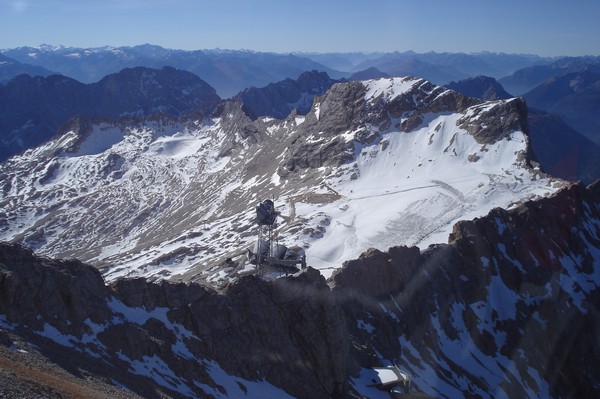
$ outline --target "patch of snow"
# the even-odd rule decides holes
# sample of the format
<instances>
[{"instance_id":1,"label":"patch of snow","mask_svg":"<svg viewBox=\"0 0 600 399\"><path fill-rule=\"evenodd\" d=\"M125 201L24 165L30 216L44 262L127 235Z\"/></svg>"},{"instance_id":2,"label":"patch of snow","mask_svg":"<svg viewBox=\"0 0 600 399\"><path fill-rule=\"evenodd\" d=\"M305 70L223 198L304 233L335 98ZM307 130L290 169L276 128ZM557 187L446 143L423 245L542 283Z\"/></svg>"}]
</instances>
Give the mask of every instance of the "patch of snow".
<instances>
[{"instance_id":1,"label":"patch of snow","mask_svg":"<svg viewBox=\"0 0 600 399\"><path fill-rule=\"evenodd\" d=\"M394 77L392 78L384 78L373 80L364 81L363 83L366 87L365 99L368 101L374 100L380 96L384 96L386 100L389 100L408 91L413 88L415 84L423 82L423 79L411 77Z\"/></svg>"},{"instance_id":2,"label":"patch of snow","mask_svg":"<svg viewBox=\"0 0 600 399\"><path fill-rule=\"evenodd\" d=\"M189 397L194 397L195 393L180 377L176 375L162 359L155 355L151 356L145 355L142 359L138 360L127 359L130 365L130 371L135 374L148 377L158 384L172 390Z\"/></svg>"},{"instance_id":3,"label":"patch of snow","mask_svg":"<svg viewBox=\"0 0 600 399\"><path fill-rule=\"evenodd\" d=\"M358 328L363 330L370 334L372 334L375 330L375 328L369 323L365 322L362 320L358 320L357 322L357 326Z\"/></svg>"},{"instance_id":4,"label":"patch of snow","mask_svg":"<svg viewBox=\"0 0 600 399\"><path fill-rule=\"evenodd\" d=\"M63 334L57 329L53 326L45 322L43 331L35 331L39 335L48 338L57 343L63 346L68 347L75 349L78 348L74 344L78 339L74 336L67 334Z\"/></svg>"},{"instance_id":5,"label":"patch of snow","mask_svg":"<svg viewBox=\"0 0 600 399\"><path fill-rule=\"evenodd\" d=\"M5 315L1 314L0 315L0 327L4 328L11 331L16 327L13 323L8 322L8 321Z\"/></svg>"},{"instance_id":6,"label":"patch of snow","mask_svg":"<svg viewBox=\"0 0 600 399\"><path fill-rule=\"evenodd\" d=\"M124 136L124 132L120 128L100 125L102 126L95 126L90 134L79 144L78 149L74 155L77 156L94 155L105 151L110 148L115 144L123 140Z\"/></svg>"},{"instance_id":7,"label":"patch of snow","mask_svg":"<svg viewBox=\"0 0 600 399\"><path fill-rule=\"evenodd\" d=\"M503 235L506 230L506 226L499 218L495 218L495 222L497 226L497 230L499 235Z\"/></svg>"},{"instance_id":8,"label":"patch of snow","mask_svg":"<svg viewBox=\"0 0 600 399\"><path fill-rule=\"evenodd\" d=\"M280 388L276 387L265 381L251 381L238 377L227 374L215 361L209 360L205 360L201 362L205 367L207 372L218 387L225 389L224 394L221 389L214 388L208 385L196 382L195 385L202 389L206 394L218 399L239 398L251 398L255 399L270 398L293 399L294 397L290 395Z\"/></svg>"}]
</instances>

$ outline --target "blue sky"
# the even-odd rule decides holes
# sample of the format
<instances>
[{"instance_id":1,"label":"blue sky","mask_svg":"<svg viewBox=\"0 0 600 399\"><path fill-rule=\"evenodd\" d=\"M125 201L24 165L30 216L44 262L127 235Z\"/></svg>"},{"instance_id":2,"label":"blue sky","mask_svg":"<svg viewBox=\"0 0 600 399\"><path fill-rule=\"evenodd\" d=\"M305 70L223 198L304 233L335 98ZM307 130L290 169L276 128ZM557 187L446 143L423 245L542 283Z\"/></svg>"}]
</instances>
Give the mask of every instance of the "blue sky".
<instances>
[{"instance_id":1,"label":"blue sky","mask_svg":"<svg viewBox=\"0 0 600 399\"><path fill-rule=\"evenodd\" d=\"M0 0L0 48L38 45L42 43L80 47L125 46L148 43L179 49L243 49L278 52L338 52L361 51L471 52L486 51L513 53L530 53L545 56L572 55L600 55L600 0L386 0L352 0L338 1L316 0L86 0Z\"/></svg>"}]
</instances>

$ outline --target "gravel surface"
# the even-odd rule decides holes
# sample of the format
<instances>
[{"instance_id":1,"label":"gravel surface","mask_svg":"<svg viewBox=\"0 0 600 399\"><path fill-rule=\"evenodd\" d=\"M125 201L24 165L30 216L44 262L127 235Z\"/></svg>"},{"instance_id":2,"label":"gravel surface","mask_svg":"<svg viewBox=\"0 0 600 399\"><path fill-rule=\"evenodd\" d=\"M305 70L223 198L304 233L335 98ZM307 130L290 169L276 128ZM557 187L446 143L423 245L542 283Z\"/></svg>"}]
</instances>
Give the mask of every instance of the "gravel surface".
<instances>
[{"instance_id":1,"label":"gravel surface","mask_svg":"<svg viewBox=\"0 0 600 399\"><path fill-rule=\"evenodd\" d=\"M80 373L83 377L73 375L57 365L41 354L36 348L17 336L4 329L0 328L0 398L25 398L29 399L42 398L88 398L92 399L107 398L141 398L134 393L104 382L101 377L84 372Z\"/></svg>"}]
</instances>

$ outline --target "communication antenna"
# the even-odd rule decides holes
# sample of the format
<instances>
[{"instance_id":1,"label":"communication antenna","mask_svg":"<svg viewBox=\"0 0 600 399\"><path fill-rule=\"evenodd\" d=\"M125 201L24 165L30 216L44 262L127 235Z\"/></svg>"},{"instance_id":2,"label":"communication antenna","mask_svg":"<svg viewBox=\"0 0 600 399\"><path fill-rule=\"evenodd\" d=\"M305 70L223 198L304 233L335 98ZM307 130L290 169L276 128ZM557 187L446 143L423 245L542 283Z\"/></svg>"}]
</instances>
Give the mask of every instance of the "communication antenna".
<instances>
[{"instance_id":1,"label":"communication antenna","mask_svg":"<svg viewBox=\"0 0 600 399\"><path fill-rule=\"evenodd\" d=\"M257 266L260 270L261 266L265 264L268 259L273 257L273 240L274 232L277 226L276 219L279 213L275 211L274 201L267 199L261 203L256 207L258 230L258 239L255 253L257 257Z\"/></svg>"},{"instance_id":2,"label":"communication antenna","mask_svg":"<svg viewBox=\"0 0 600 399\"><path fill-rule=\"evenodd\" d=\"M306 258L303 249L298 247L287 248L286 246L279 244L277 230L277 218L281 213L275 210L274 200L267 199L260 203L256 208L256 222L258 227L257 236L257 241L254 247L254 251L250 250L250 254L251 262L256 264L258 273L263 274L265 267L275 267L284 270L286 273L291 271L296 272L300 268L306 268Z\"/></svg>"}]
</instances>

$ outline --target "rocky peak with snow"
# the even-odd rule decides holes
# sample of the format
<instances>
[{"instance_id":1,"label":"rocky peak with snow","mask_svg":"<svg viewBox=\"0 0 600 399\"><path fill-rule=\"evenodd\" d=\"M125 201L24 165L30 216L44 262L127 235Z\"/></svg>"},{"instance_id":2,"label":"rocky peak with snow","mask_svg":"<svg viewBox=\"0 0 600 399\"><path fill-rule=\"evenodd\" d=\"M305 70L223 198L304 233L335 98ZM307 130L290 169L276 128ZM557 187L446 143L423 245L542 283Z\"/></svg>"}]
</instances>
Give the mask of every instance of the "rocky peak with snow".
<instances>
[{"instance_id":1,"label":"rocky peak with snow","mask_svg":"<svg viewBox=\"0 0 600 399\"><path fill-rule=\"evenodd\" d=\"M408 77L407 78L372 80L366 85L361 82L353 82L334 85L325 95L318 99L315 107L298 130L298 136L314 136L317 131L320 140L294 140L288 148L283 166L279 170L279 174L285 178L290 172L300 168L328 166L340 166L355 158L355 144L368 145L382 142L387 131L394 128L407 133L417 130L432 115L453 112L464 114L455 124L471 134L480 145L490 144L508 137L512 132L519 131L526 132L527 108L521 99L484 103L456 92L439 87L419 78ZM349 140L345 132L353 132L353 140Z\"/></svg>"},{"instance_id":2,"label":"rocky peak with snow","mask_svg":"<svg viewBox=\"0 0 600 399\"><path fill-rule=\"evenodd\" d=\"M0 140L3 144L0 156L1 160L29 148L36 147L53 136L59 127L71 117L80 116L91 118L117 118L121 116L142 116L159 113L178 116L194 112L209 114L220 101L216 91L205 82L191 73L167 67L160 69L136 67L108 76L96 83L84 84L65 76L55 75L46 77L22 75L15 78L0 88Z\"/></svg>"},{"instance_id":3,"label":"rocky peak with snow","mask_svg":"<svg viewBox=\"0 0 600 399\"><path fill-rule=\"evenodd\" d=\"M448 244L435 245L422 252L407 247L391 248L385 252L372 250L347 263L331 277L338 296L352 300L344 306L356 324L354 340L374 349L382 358L396 359L413 378L413 384L432 396L452 398L473 395L479 397L587 397L597 395L598 361L593 354L597 352L598 304L600 265L597 260L600 253L599 184L586 188L581 185L574 185L549 198L526 202L512 210L494 209L484 217L457 223Z\"/></svg>"}]
</instances>

